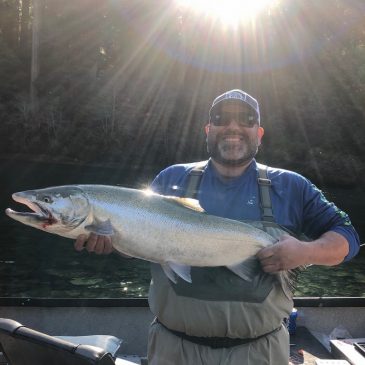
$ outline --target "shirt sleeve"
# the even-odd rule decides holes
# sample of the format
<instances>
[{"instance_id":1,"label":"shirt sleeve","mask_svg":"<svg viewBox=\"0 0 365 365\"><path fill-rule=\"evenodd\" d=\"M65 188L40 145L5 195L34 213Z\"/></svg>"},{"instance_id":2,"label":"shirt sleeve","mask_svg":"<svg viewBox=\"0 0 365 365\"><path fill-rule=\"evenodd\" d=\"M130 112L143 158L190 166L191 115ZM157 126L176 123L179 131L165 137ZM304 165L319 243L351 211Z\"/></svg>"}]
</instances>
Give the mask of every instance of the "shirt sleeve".
<instances>
[{"instance_id":1,"label":"shirt sleeve","mask_svg":"<svg viewBox=\"0 0 365 365\"><path fill-rule=\"evenodd\" d=\"M191 168L191 165L172 165L161 171L155 178L151 184L150 188L156 193L163 195L184 196L186 179Z\"/></svg>"},{"instance_id":2,"label":"shirt sleeve","mask_svg":"<svg viewBox=\"0 0 365 365\"><path fill-rule=\"evenodd\" d=\"M176 186L177 186L175 182L176 178L176 174L174 166L171 166L161 171L155 178L152 182L150 187L155 193L163 195L177 195L174 190L176 190Z\"/></svg>"},{"instance_id":3,"label":"shirt sleeve","mask_svg":"<svg viewBox=\"0 0 365 365\"><path fill-rule=\"evenodd\" d=\"M345 212L341 210L333 203L329 202L318 188L307 180L306 181L303 197L303 233L312 238L317 238L326 232L333 231L343 236L348 241L349 247L349 252L343 261L348 261L356 255L359 251L360 246L359 237L351 222L349 217Z\"/></svg>"}]
</instances>

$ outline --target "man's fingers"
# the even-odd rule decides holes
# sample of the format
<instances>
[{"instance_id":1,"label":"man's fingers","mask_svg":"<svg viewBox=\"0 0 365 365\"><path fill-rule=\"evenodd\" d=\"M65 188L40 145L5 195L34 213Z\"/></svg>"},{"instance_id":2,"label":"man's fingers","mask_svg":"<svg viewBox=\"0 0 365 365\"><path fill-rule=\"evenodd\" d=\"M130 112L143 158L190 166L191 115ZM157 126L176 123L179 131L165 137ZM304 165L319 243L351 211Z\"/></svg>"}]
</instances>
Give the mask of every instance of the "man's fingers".
<instances>
[{"instance_id":1,"label":"man's fingers","mask_svg":"<svg viewBox=\"0 0 365 365\"><path fill-rule=\"evenodd\" d=\"M261 265L263 271L269 273L276 273L284 269L282 263L273 256L273 257L260 261Z\"/></svg>"},{"instance_id":2,"label":"man's fingers","mask_svg":"<svg viewBox=\"0 0 365 365\"><path fill-rule=\"evenodd\" d=\"M275 273L281 270L281 263L280 258L276 256L275 252L275 247L268 247L259 251L256 255L260 262L262 268L264 272L271 273Z\"/></svg>"},{"instance_id":3,"label":"man's fingers","mask_svg":"<svg viewBox=\"0 0 365 365\"><path fill-rule=\"evenodd\" d=\"M271 272L276 266L276 261L273 256L269 256L264 258L260 259L259 258L261 266L264 271L270 270L269 271Z\"/></svg>"},{"instance_id":4,"label":"man's fingers","mask_svg":"<svg viewBox=\"0 0 365 365\"><path fill-rule=\"evenodd\" d=\"M89 238L88 239L86 244L86 248L88 252L95 252L95 248L97 244L98 238L98 236L94 234L90 234Z\"/></svg>"},{"instance_id":5,"label":"man's fingers","mask_svg":"<svg viewBox=\"0 0 365 365\"><path fill-rule=\"evenodd\" d=\"M270 264L268 265L262 265L262 268L264 272L269 273L276 273L280 271L281 270L277 267L278 266L274 264Z\"/></svg>"},{"instance_id":6,"label":"man's fingers","mask_svg":"<svg viewBox=\"0 0 365 365\"><path fill-rule=\"evenodd\" d=\"M95 244L93 248L93 252L95 252L97 254L102 254L104 249L104 237L100 236L98 236L96 240Z\"/></svg>"},{"instance_id":7,"label":"man's fingers","mask_svg":"<svg viewBox=\"0 0 365 365\"><path fill-rule=\"evenodd\" d=\"M113 252L114 250L113 245L112 247L112 242L111 237L107 236L106 238L105 236L104 248L104 252L102 253L107 254L109 254Z\"/></svg>"},{"instance_id":8,"label":"man's fingers","mask_svg":"<svg viewBox=\"0 0 365 365\"><path fill-rule=\"evenodd\" d=\"M268 247L260 250L256 255L257 258L261 261L269 258L273 256L274 253L272 247Z\"/></svg>"},{"instance_id":9,"label":"man's fingers","mask_svg":"<svg viewBox=\"0 0 365 365\"><path fill-rule=\"evenodd\" d=\"M111 254L114 250L112 243L111 237L107 236L102 236L91 233L89 237L84 234L79 235L76 240L74 244L75 250L82 251L85 247L89 254L93 252L97 254Z\"/></svg>"},{"instance_id":10,"label":"man's fingers","mask_svg":"<svg viewBox=\"0 0 365 365\"><path fill-rule=\"evenodd\" d=\"M111 238L108 236L98 236L96 244L94 248L94 252L97 254L108 254L112 252L113 250L113 248L111 242Z\"/></svg>"},{"instance_id":11,"label":"man's fingers","mask_svg":"<svg viewBox=\"0 0 365 365\"><path fill-rule=\"evenodd\" d=\"M85 248L85 244L87 240L87 235L83 234L78 236L74 244L74 247L76 251L81 251Z\"/></svg>"}]
</instances>

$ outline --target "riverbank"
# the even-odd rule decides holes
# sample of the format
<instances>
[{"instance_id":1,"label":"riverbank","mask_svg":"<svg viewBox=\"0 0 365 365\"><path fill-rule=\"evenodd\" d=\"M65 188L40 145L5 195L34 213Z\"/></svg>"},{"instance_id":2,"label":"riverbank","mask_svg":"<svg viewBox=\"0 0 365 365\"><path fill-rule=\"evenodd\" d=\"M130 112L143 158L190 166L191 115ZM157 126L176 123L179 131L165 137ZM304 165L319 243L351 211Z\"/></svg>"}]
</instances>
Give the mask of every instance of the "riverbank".
<instances>
[{"instance_id":1,"label":"riverbank","mask_svg":"<svg viewBox=\"0 0 365 365\"><path fill-rule=\"evenodd\" d=\"M92 167L99 168L97 167L112 168L120 168L124 162L119 162L111 160L107 161L97 160L84 160L74 157L70 157L59 155L37 154L15 153L12 154L0 153L0 160L19 161L23 162L40 163L50 163L66 165L81 166L88 167ZM142 165L136 165L130 164L127 168L134 169L140 169ZM151 164L147 165L144 164L143 166L147 171L156 167Z\"/></svg>"},{"instance_id":2,"label":"riverbank","mask_svg":"<svg viewBox=\"0 0 365 365\"><path fill-rule=\"evenodd\" d=\"M346 161L342 162L333 155L330 160L323 159L301 160L292 160L285 158L279 162L271 158L266 159L265 153L259 153L257 160L268 165L297 172L306 177L322 189L329 188L338 188L362 190L361 186L365 186L365 164L359 158L349 157ZM16 153L0 153L0 160L40 163L57 164L94 168L127 169L131 171L144 171L145 176L150 173L154 176L168 165L160 162L156 163L147 162L137 159L138 163L133 163L133 160L128 160L121 155L104 155L97 159L86 159L75 157L66 156L59 154L38 154ZM190 161L175 161L174 163L181 163Z\"/></svg>"}]
</instances>

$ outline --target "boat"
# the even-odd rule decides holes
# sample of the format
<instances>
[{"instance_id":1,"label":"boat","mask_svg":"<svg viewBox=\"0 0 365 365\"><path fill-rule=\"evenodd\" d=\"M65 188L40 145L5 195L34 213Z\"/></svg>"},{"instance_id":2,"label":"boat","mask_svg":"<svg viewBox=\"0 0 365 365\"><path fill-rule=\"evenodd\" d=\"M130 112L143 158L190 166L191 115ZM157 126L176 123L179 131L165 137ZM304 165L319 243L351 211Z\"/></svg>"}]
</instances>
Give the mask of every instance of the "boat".
<instances>
[{"instance_id":1,"label":"boat","mask_svg":"<svg viewBox=\"0 0 365 365\"><path fill-rule=\"evenodd\" d=\"M123 341L116 355L122 363L141 364L146 363L148 329L153 317L146 298L124 299L62 299L40 298L0 298L0 317L16 321L27 327L52 336L75 336L108 335L117 337ZM330 359L334 357L350 360L346 354L342 356L330 340L336 340L335 334L354 339L365 340L365 297L299 297L294 299L294 305L297 311L296 325L290 341L291 355L291 364L317 364L318 359ZM354 364L365 364L365 356L362 361ZM354 353L362 356L359 352Z\"/></svg>"}]
</instances>

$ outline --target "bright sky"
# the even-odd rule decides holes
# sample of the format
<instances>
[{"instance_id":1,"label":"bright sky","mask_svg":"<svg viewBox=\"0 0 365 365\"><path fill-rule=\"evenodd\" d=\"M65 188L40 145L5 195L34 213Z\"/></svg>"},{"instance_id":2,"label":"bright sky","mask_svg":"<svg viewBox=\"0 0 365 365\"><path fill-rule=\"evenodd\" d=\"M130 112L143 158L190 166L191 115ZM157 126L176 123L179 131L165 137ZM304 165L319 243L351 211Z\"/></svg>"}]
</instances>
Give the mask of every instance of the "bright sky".
<instances>
[{"instance_id":1,"label":"bright sky","mask_svg":"<svg viewBox=\"0 0 365 365\"><path fill-rule=\"evenodd\" d=\"M270 7L274 6L279 0L176 0L180 5L213 17L221 21L223 25L235 27L242 23L253 20L263 11Z\"/></svg>"}]
</instances>

